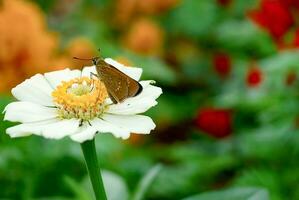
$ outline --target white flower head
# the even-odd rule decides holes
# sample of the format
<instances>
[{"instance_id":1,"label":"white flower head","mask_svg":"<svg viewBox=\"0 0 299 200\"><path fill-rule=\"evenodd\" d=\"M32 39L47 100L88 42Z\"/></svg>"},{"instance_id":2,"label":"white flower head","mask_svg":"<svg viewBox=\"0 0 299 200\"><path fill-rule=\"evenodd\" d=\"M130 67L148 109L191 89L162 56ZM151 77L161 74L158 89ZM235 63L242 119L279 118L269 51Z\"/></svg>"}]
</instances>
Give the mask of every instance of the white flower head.
<instances>
[{"instance_id":1,"label":"white flower head","mask_svg":"<svg viewBox=\"0 0 299 200\"><path fill-rule=\"evenodd\" d=\"M11 137L18 137L27 136L33 134L42 136L46 138L59 139L68 136L73 140L81 143L82 142L93 139L97 133L111 132L115 137L126 139L130 137L130 133L148 134L156 127L151 118L140 114L146 111L157 104L156 100L162 93L161 88L151 85L152 81L140 81L139 83L143 86L143 90L139 95L125 99L122 103L113 104L109 97L106 89L103 83L97 78L90 79L90 73L96 73L95 65L90 67L84 67L82 71L68 69L46 73L43 75L37 74L12 89L12 94L19 101L8 104L4 110L5 114L4 120L16 122L21 122L21 124L8 128L6 131ZM127 67L107 57L104 61L115 67L135 80L139 81L142 72L142 68Z\"/></svg>"}]
</instances>

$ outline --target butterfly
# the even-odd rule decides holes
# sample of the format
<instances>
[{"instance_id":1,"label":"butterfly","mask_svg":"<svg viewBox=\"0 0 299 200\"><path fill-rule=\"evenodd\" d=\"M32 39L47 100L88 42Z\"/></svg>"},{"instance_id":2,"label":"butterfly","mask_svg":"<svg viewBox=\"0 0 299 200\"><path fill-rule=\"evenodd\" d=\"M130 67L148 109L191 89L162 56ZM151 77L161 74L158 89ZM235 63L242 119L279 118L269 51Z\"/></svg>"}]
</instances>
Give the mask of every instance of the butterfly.
<instances>
[{"instance_id":1,"label":"butterfly","mask_svg":"<svg viewBox=\"0 0 299 200\"><path fill-rule=\"evenodd\" d=\"M91 59L83 59L75 57L74 56L75 59L88 60L92 60L93 63L96 67L97 74L92 74L95 76L99 78L104 84L107 90L109 96L113 103L116 104L121 102L130 97L134 97L141 93L143 89L142 85L137 81L127 75L113 66L108 63L103 59L99 57L95 57Z\"/></svg>"}]
</instances>

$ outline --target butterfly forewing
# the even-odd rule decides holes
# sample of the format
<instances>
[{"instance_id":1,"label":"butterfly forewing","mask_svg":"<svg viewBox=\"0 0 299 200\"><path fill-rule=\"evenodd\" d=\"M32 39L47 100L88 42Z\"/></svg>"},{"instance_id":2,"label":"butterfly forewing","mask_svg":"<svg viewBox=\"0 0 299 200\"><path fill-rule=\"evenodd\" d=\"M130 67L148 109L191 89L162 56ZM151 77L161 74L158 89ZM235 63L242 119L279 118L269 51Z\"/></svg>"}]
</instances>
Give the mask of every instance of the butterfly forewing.
<instances>
[{"instance_id":1,"label":"butterfly forewing","mask_svg":"<svg viewBox=\"0 0 299 200\"><path fill-rule=\"evenodd\" d=\"M137 95L142 91L142 87L137 81L133 79L114 67L106 63L105 64L101 63L101 64L97 65L97 72L101 80L105 85L109 95L111 99L114 103L118 103L129 97L132 97Z\"/></svg>"}]
</instances>

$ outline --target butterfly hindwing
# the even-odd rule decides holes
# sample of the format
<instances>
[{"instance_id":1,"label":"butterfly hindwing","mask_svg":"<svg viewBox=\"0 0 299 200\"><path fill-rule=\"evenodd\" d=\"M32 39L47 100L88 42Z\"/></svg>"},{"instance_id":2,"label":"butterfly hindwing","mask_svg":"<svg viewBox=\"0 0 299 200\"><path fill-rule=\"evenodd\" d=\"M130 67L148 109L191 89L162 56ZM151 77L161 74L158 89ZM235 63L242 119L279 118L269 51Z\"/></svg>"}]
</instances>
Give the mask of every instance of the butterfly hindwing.
<instances>
[{"instance_id":1,"label":"butterfly hindwing","mask_svg":"<svg viewBox=\"0 0 299 200\"><path fill-rule=\"evenodd\" d=\"M141 84L137 81L136 82L133 78L132 80L129 76L130 79L127 79L127 84L129 89L128 92L128 96L131 97L137 96L137 95L141 93L143 88L142 88Z\"/></svg>"}]
</instances>

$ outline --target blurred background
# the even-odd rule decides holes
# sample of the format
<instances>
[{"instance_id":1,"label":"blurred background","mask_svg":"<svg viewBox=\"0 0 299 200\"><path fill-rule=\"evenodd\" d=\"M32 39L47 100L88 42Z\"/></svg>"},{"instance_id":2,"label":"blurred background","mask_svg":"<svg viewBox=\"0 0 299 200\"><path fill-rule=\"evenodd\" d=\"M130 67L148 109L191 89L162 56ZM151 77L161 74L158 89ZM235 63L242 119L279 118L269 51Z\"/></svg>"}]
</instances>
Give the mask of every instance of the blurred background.
<instances>
[{"instance_id":1,"label":"blurred background","mask_svg":"<svg viewBox=\"0 0 299 200\"><path fill-rule=\"evenodd\" d=\"M100 55L96 49L100 48L102 57L111 57L126 65L142 67L144 71L142 79L154 79L164 92L158 100L159 104L146 113L153 118L157 125L157 129L147 136L134 134L126 141L115 138L109 134L98 135L96 139L98 155L105 170L104 175L110 200L125 200L130 198L146 174L157 164L162 166L150 184L143 199L150 200L248 199L299 200L299 194L299 98L297 76L299 72L299 0L108 0L56 0L50 1L0 0L0 110L13 100L10 89L33 74L66 68L80 69L89 63L71 59L74 57L91 57ZM91 193L80 145L67 138L59 141L47 140L38 136L10 139L5 133L5 129L13 124L4 121L1 113L0 132L0 199L32 199L43 200L76 199L92 199Z\"/></svg>"}]
</instances>

